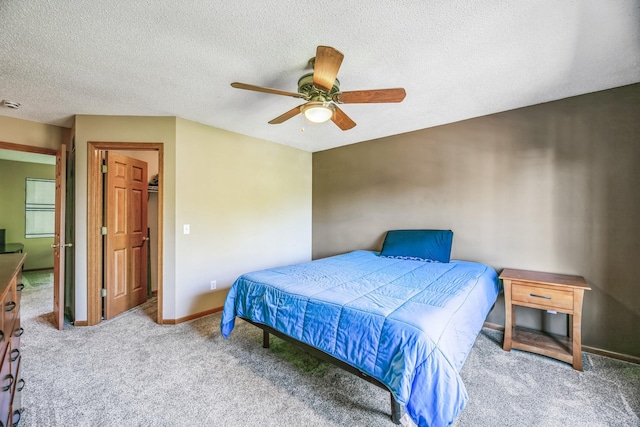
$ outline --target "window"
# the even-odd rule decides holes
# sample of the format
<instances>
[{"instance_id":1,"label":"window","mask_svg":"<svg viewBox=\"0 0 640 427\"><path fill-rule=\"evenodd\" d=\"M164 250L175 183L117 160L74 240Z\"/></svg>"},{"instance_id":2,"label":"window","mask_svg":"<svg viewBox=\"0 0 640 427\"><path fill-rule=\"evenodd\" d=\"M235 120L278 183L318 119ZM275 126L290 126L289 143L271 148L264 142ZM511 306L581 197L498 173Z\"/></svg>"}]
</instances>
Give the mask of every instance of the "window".
<instances>
[{"instance_id":1,"label":"window","mask_svg":"<svg viewBox=\"0 0 640 427\"><path fill-rule=\"evenodd\" d=\"M26 178L25 217L25 238L35 238L54 237L55 223L55 180Z\"/></svg>"}]
</instances>

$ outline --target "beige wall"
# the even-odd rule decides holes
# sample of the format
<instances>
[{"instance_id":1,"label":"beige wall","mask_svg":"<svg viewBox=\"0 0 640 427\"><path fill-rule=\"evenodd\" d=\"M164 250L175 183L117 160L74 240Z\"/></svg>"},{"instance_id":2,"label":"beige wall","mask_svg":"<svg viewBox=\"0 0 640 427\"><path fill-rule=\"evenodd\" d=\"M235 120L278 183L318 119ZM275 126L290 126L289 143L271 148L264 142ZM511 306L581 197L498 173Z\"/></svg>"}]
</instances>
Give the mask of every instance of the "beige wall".
<instances>
[{"instance_id":1,"label":"beige wall","mask_svg":"<svg viewBox=\"0 0 640 427\"><path fill-rule=\"evenodd\" d=\"M87 267L86 262L87 204L87 141L129 142L164 142L164 224L163 313L165 319L178 319L221 306L229 286L238 275L253 269L311 259L311 154L276 144L216 129L185 120L166 117L76 116L76 240L77 244L76 275L76 320L86 320ZM191 224L191 235L182 234L182 224ZM210 291L210 280L218 280L218 291Z\"/></svg>"},{"instance_id":2,"label":"beige wall","mask_svg":"<svg viewBox=\"0 0 640 427\"><path fill-rule=\"evenodd\" d=\"M56 126L38 123L4 116L0 116L0 141L51 149L57 150L60 145L62 136L63 128Z\"/></svg>"},{"instance_id":3,"label":"beige wall","mask_svg":"<svg viewBox=\"0 0 640 427\"><path fill-rule=\"evenodd\" d=\"M57 150L61 143L63 128L56 126L38 123L4 116L0 116L0 141L42 148ZM24 239L24 187L22 187L22 209L20 214L14 213L10 217L21 219L21 225L1 226L0 228L8 228L21 227L21 231L16 238L15 231L8 231L7 241L21 237L27 248L28 255L25 265L26 269L51 267L53 264L51 247L52 239ZM11 173L8 169L17 166L8 164L15 162L9 162L0 167L0 173ZM8 180L1 180L4 191L12 191L6 188ZM53 171L50 177L55 178L55 167L49 166ZM4 204L4 198L0 197L0 203Z\"/></svg>"},{"instance_id":4,"label":"beige wall","mask_svg":"<svg viewBox=\"0 0 640 427\"><path fill-rule=\"evenodd\" d=\"M81 321L87 319L87 145L88 141L125 142L159 142L164 144L164 242L163 265L164 319L177 319L221 306L229 286L238 275L250 270L308 260L311 256L311 154L288 147L224 131L173 117L81 116L76 117L73 133L75 140L75 291L75 319ZM64 133L62 128L0 116L0 141L57 149ZM190 235L182 235L182 226L189 222L192 230ZM218 291L210 291L210 280L217 280Z\"/></svg>"},{"instance_id":5,"label":"beige wall","mask_svg":"<svg viewBox=\"0 0 640 427\"><path fill-rule=\"evenodd\" d=\"M164 219L163 288L164 294L163 316L167 319L175 319L175 297L176 293L175 282L175 212L176 180L175 157L175 117L96 116L78 115L76 119L75 126L76 156L76 209L75 213L76 241L75 297L76 305L75 318L81 321L87 319L87 261L86 257L87 245L87 142L148 142L164 144Z\"/></svg>"},{"instance_id":6,"label":"beige wall","mask_svg":"<svg viewBox=\"0 0 640 427\"><path fill-rule=\"evenodd\" d=\"M176 287L180 290L176 297L176 318L222 306L229 287L240 274L253 270L311 260L311 178L312 154L303 151L184 120L178 118L176 130L176 231ZM183 224L190 224L190 235L182 234ZM217 280L218 291L210 291L211 280Z\"/></svg>"},{"instance_id":7,"label":"beige wall","mask_svg":"<svg viewBox=\"0 0 640 427\"><path fill-rule=\"evenodd\" d=\"M640 294L639 290L640 219L640 83L424 130L315 153L313 157L313 257L317 258L360 248L378 250L386 230L405 228L450 228L455 232L452 258L485 262L499 270L508 267L583 275L593 289L584 297L583 344L640 357ZM518 323L556 331L566 327L565 315L544 315L532 310L523 311ZM489 317L489 321L504 324L504 306L501 300Z\"/></svg>"},{"instance_id":8,"label":"beige wall","mask_svg":"<svg viewBox=\"0 0 640 427\"><path fill-rule=\"evenodd\" d=\"M50 246L53 242L53 238L25 238L25 188L26 178L55 179L55 166L17 161L0 160L0 229L6 229L6 243L24 243L24 252L28 253L24 266L25 270L53 268L53 251Z\"/></svg>"}]
</instances>

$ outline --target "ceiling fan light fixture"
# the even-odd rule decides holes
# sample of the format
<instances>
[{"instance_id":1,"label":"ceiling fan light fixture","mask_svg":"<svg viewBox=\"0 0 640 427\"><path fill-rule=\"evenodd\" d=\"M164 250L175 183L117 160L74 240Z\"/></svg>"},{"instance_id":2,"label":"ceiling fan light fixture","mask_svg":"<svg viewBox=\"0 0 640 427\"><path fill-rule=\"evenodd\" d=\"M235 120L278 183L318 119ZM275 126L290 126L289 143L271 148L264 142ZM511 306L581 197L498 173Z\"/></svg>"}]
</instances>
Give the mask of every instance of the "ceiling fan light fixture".
<instances>
[{"instance_id":1,"label":"ceiling fan light fixture","mask_svg":"<svg viewBox=\"0 0 640 427\"><path fill-rule=\"evenodd\" d=\"M311 101L301 107L302 112L306 118L308 120L314 123L323 123L331 119L333 115L335 110L335 106L331 102L323 101Z\"/></svg>"}]
</instances>

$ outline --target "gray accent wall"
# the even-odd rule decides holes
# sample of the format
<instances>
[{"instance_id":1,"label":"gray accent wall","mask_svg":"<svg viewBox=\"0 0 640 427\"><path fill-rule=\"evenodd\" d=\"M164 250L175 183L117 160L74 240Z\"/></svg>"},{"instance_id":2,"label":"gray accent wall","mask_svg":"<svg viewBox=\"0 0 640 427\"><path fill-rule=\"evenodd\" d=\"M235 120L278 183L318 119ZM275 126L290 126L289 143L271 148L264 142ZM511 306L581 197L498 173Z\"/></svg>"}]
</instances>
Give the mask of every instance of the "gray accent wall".
<instances>
[{"instance_id":1,"label":"gray accent wall","mask_svg":"<svg viewBox=\"0 0 640 427\"><path fill-rule=\"evenodd\" d=\"M640 150L640 83L464 121L319 152L313 153L313 205L312 209L313 259L359 249L380 250L387 229L452 229L454 233L452 258L488 263L498 271L505 267L583 275L592 289L585 294L582 335L584 345L633 356L640 357ZM567 316L518 308L517 324L558 333L566 332ZM501 297L486 321L504 326L504 303Z\"/></svg>"}]
</instances>

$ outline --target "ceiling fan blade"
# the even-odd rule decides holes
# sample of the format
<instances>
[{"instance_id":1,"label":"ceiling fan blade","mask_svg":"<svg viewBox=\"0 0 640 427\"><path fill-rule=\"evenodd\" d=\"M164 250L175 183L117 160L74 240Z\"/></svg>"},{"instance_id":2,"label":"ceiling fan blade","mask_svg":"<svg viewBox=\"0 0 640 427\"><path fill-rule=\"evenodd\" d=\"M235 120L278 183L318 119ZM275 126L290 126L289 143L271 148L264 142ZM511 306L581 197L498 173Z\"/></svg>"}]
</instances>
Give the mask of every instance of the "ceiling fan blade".
<instances>
[{"instance_id":1,"label":"ceiling fan blade","mask_svg":"<svg viewBox=\"0 0 640 427\"><path fill-rule=\"evenodd\" d=\"M302 104L298 106L275 118L268 122L270 124L279 124L284 122L295 116L301 112L301 107L306 104Z\"/></svg>"},{"instance_id":2,"label":"ceiling fan blade","mask_svg":"<svg viewBox=\"0 0 640 427\"><path fill-rule=\"evenodd\" d=\"M331 119L338 127L344 131L351 129L356 126L356 123L339 108L336 105L334 113Z\"/></svg>"},{"instance_id":3,"label":"ceiling fan blade","mask_svg":"<svg viewBox=\"0 0 640 427\"><path fill-rule=\"evenodd\" d=\"M334 101L340 103L346 104L347 103L387 103L402 102L406 95L404 88L393 88L391 89L379 89L369 90L349 91L340 93L334 96Z\"/></svg>"},{"instance_id":4,"label":"ceiling fan blade","mask_svg":"<svg viewBox=\"0 0 640 427\"><path fill-rule=\"evenodd\" d=\"M254 85L237 82L233 82L235 83L231 83L231 86L235 88L248 90L266 93L281 95L294 97L299 98L305 98L305 95L298 93L291 92L268 88Z\"/></svg>"},{"instance_id":5,"label":"ceiling fan blade","mask_svg":"<svg viewBox=\"0 0 640 427\"><path fill-rule=\"evenodd\" d=\"M334 48L326 46L318 46L317 49L314 66L313 81L314 86L318 88L330 91L332 88L344 57L342 53Z\"/></svg>"}]
</instances>

